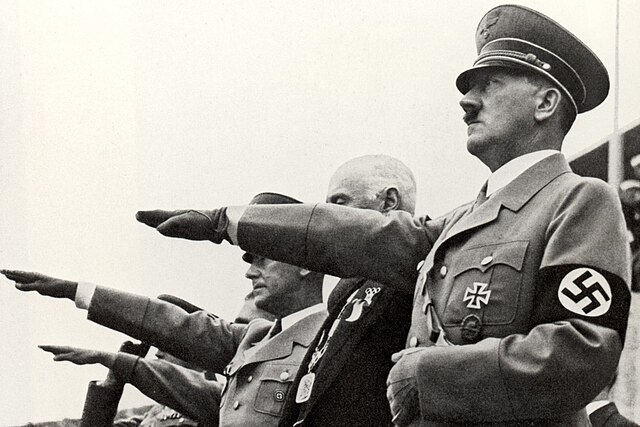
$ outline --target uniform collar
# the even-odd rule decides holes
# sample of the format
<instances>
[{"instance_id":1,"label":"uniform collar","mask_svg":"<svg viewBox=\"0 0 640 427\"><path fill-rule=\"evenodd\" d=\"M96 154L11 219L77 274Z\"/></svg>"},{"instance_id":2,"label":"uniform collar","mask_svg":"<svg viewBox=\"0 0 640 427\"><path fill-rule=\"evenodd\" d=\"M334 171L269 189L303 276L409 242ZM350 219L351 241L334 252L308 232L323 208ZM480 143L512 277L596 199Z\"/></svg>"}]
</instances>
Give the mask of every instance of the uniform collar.
<instances>
[{"instance_id":1,"label":"uniform collar","mask_svg":"<svg viewBox=\"0 0 640 427\"><path fill-rule=\"evenodd\" d=\"M308 307L286 316L281 319L282 325L282 332L297 322L310 315L325 310L325 305L322 303L320 303L315 305Z\"/></svg>"},{"instance_id":2,"label":"uniform collar","mask_svg":"<svg viewBox=\"0 0 640 427\"><path fill-rule=\"evenodd\" d=\"M540 150L523 155L511 160L499 168L488 177L486 195L488 198L493 194L507 185L529 168L545 158L560 152L556 150Z\"/></svg>"}]
</instances>

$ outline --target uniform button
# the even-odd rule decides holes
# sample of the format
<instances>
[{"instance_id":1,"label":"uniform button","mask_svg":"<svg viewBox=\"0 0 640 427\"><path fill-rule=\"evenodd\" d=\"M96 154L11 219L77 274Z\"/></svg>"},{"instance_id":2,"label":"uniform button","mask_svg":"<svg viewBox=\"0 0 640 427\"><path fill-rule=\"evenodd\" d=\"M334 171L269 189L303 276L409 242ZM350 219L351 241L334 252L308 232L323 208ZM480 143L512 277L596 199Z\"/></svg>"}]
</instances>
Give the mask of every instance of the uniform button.
<instances>
[{"instance_id":1,"label":"uniform button","mask_svg":"<svg viewBox=\"0 0 640 427\"><path fill-rule=\"evenodd\" d=\"M282 381L286 381L290 376L289 372L288 372L285 371L280 374L280 380Z\"/></svg>"},{"instance_id":2,"label":"uniform button","mask_svg":"<svg viewBox=\"0 0 640 427\"><path fill-rule=\"evenodd\" d=\"M238 409L240 405L240 402L236 400L237 401L234 401L233 405L233 409Z\"/></svg>"},{"instance_id":3,"label":"uniform button","mask_svg":"<svg viewBox=\"0 0 640 427\"><path fill-rule=\"evenodd\" d=\"M416 347L418 343L418 340L416 336L412 336L409 341L409 346L412 347Z\"/></svg>"},{"instance_id":4,"label":"uniform button","mask_svg":"<svg viewBox=\"0 0 640 427\"><path fill-rule=\"evenodd\" d=\"M427 314L428 310L429 304L428 302L425 302L422 307L422 310L424 314Z\"/></svg>"},{"instance_id":5,"label":"uniform button","mask_svg":"<svg viewBox=\"0 0 640 427\"><path fill-rule=\"evenodd\" d=\"M282 402L284 401L286 397L286 393L282 390L276 390L273 396L275 401L278 402Z\"/></svg>"},{"instance_id":6,"label":"uniform button","mask_svg":"<svg viewBox=\"0 0 640 427\"><path fill-rule=\"evenodd\" d=\"M251 375L247 377L247 382L251 382L253 378Z\"/></svg>"},{"instance_id":7,"label":"uniform button","mask_svg":"<svg viewBox=\"0 0 640 427\"><path fill-rule=\"evenodd\" d=\"M481 265L485 266L492 262L493 261L493 257L491 256L487 256L481 260Z\"/></svg>"},{"instance_id":8,"label":"uniform button","mask_svg":"<svg viewBox=\"0 0 640 427\"><path fill-rule=\"evenodd\" d=\"M422 267L423 266L425 261L423 260L421 261L417 264L416 269L419 271Z\"/></svg>"},{"instance_id":9,"label":"uniform button","mask_svg":"<svg viewBox=\"0 0 640 427\"><path fill-rule=\"evenodd\" d=\"M443 265L440 270L440 275L443 277L445 277L447 273L448 270L446 266L444 265Z\"/></svg>"}]
</instances>

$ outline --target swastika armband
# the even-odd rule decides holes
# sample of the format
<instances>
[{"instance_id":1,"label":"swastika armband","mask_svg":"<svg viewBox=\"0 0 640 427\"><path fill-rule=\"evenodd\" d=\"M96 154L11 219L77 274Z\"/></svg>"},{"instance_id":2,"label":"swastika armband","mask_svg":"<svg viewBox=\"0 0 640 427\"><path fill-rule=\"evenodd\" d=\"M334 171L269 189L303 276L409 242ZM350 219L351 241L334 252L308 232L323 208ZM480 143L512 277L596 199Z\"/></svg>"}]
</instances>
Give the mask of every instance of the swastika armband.
<instances>
[{"instance_id":1,"label":"swastika armband","mask_svg":"<svg viewBox=\"0 0 640 427\"><path fill-rule=\"evenodd\" d=\"M563 265L544 268L540 270L536 300L534 310L534 320L536 324L547 323L570 318L577 318L616 330L624 343L630 303L630 293L625 283L621 278L606 271L583 265Z\"/></svg>"}]
</instances>

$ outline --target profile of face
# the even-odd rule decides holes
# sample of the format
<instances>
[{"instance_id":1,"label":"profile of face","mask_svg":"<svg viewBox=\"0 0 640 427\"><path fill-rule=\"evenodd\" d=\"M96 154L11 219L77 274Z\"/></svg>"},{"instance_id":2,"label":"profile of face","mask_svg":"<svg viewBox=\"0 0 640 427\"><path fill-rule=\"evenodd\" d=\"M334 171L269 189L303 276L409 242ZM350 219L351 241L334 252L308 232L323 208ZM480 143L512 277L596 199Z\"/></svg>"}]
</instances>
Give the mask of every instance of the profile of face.
<instances>
[{"instance_id":1,"label":"profile of face","mask_svg":"<svg viewBox=\"0 0 640 427\"><path fill-rule=\"evenodd\" d=\"M488 68L476 71L470 80L469 90L465 94L459 103L464 111L464 120L467 125L467 150L490 167L494 164L500 165L520 154L519 144L527 143L522 139L529 135L535 124L536 94L539 88L525 77L508 69L486 67Z\"/></svg>"},{"instance_id":2,"label":"profile of face","mask_svg":"<svg viewBox=\"0 0 640 427\"><path fill-rule=\"evenodd\" d=\"M283 316L291 312L297 311L300 299L300 295L304 290L305 285L301 283L301 278L308 270L288 264L276 261L256 255L251 255L251 265L247 271L245 276L252 281L254 301L256 307L278 316Z\"/></svg>"}]
</instances>

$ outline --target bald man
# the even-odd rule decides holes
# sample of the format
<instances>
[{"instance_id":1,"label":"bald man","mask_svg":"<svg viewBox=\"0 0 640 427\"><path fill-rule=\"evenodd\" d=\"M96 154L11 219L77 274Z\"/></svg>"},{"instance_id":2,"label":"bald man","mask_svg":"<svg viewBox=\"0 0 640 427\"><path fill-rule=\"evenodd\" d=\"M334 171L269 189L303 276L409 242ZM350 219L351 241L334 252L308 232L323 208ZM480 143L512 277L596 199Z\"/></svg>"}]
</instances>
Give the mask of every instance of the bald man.
<instances>
[{"instance_id":1,"label":"bald man","mask_svg":"<svg viewBox=\"0 0 640 427\"><path fill-rule=\"evenodd\" d=\"M391 355L403 348L410 324L412 295L370 280L356 278L341 280L329 296L328 305L329 315L309 348L293 386L296 392L289 395L280 426L358 426L391 425L391 417L386 397L386 378L392 366ZM385 214L399 210L413 214L415 209L416 189L415 179L409 168L396 158L384 155L368 155L351 159L339 167L330 179L326 202L361 209L373 210Z\"/></svg>"}]
</instances>

